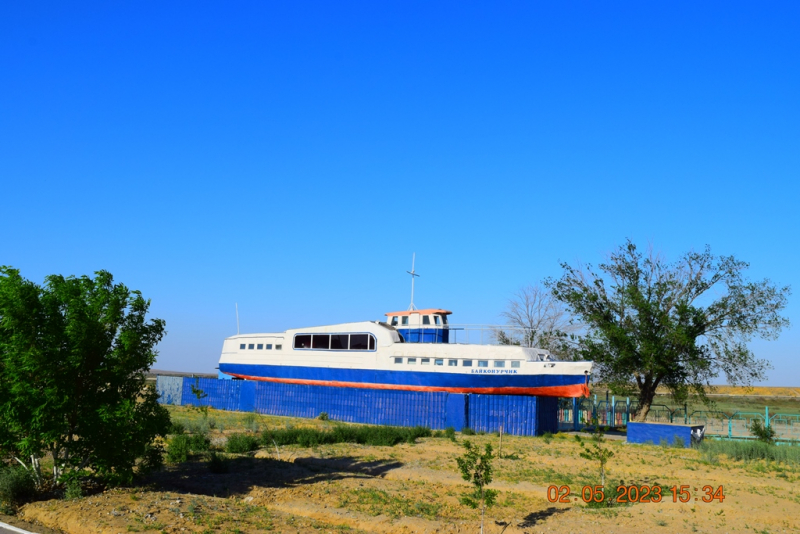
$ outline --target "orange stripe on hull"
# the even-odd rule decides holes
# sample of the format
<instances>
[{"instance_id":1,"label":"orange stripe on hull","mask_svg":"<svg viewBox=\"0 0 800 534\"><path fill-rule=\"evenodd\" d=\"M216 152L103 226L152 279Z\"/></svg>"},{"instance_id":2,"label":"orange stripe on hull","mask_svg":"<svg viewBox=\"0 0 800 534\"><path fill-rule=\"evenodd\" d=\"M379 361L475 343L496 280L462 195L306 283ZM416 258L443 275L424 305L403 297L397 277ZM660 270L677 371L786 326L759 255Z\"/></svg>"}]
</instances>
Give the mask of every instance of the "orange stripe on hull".
<instances>
[{"instance_id":1,"label":"orange stripe on hull","mask_svg":"<svg viewBox=\"0 0 800 534\"><path fill-rule=\"evenodd\" d=\"M232 376L248 380L305 385L330 386L388 390L420 391L461 393L527 395L557 397L589 397L589 388L584 384L561 386L531 387L503 387L469 388L380 384L356 382L328 381L316 380L262 377L228 373Z\"/></svg>"}]
</instances>

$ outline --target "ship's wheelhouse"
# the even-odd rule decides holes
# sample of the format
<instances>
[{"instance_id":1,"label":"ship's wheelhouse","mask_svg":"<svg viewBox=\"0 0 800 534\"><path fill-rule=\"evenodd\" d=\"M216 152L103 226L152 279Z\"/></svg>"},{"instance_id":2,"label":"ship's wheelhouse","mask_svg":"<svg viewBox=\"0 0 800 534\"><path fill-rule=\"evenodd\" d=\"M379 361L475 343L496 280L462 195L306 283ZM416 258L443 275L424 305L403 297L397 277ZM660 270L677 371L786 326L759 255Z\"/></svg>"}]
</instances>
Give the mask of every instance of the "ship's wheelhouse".
<instances>
[{"instance_id":1,"label":"ship's wheelhouse","mask_svg":"<svg viewBox=\"0 0 800 534\"><path fill-rule=\"evenodd\" d=\"M403 337L405 342L412 343L449 343L449 335L448 317L453 312L442 309L421 309L386 313L388 324L396 328Z\"/></svg>"}]
</instances>

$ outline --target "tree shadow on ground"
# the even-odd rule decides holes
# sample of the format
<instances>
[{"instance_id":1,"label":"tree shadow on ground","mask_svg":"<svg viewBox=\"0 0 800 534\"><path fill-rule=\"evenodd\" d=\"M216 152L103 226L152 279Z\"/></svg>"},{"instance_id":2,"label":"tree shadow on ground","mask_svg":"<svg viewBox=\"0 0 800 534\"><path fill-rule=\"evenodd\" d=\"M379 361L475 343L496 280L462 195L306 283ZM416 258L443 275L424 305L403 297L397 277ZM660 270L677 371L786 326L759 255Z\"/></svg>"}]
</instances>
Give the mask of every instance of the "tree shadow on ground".
<instances>
[{"instance_id":1,"label":"tree shadow on ground","mask_svg":"<svg viewBox=\"0 0 800 534\"><path fill-rule=\"evenodd\" d=\"M240 457L226 459L224 464L227 469L225 473L212 473L207 462L199 459L168 467L147 477L146 483L154 486L160 491L170 491L220 497L248 494L254 487L271 488L285 488L314 483L327 480L338 480L348 478L366 478L383 477L388 471L401 467L402 463L390 460L362 461L356 458L348 457L316 458L312 457L298 458L291 462L268 458Z\"/></svg>"},{"instance_id":2,"label":"tree shadow on ground","mask_svg":"<svg viewBox=\"0 0 800 534\"><path fill-rule=\"evenodd\" d=\"M552 516L566 512L570 509L565 508L550 507L546 509L528 514L518 526L522 528L526 528L535 526L538 523Z\"/></svg>"}]
</instances>

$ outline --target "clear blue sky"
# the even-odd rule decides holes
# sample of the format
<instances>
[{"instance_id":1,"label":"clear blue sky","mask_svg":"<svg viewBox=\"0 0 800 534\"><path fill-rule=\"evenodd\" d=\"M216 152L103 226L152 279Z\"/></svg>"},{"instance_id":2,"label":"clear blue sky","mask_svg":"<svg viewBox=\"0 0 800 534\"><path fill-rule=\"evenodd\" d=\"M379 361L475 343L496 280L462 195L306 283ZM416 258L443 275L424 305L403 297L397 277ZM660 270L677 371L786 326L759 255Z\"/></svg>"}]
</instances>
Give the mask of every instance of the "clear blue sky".
<instances>
[{"instance_id":1,"label":"clear blue sky","mask_svg":"<svg viewBox=\"0 0 800 534\"><path fill-rule=\"evenodd\" d=\"M0 260L38 283L49 273L84 274L105 269L152 300L152 315L166 319L168 334L160 346L159 369L210 371L216 366L223 338L236 332L234 304L238 302L243 332L382 318L382 313L408 307L410 255L417 252L417 306L451 308L456 322L494 323L514 289L560 273L560 261L597 263L628 238L645 247L649 242L669 258L709 244L717 254L732 254L751 263L750 276L800 288L800 185L800 3L796 2L266 2L125 2L5 2L0 9L0 202L4 224ZM785 312L795 325L775 342L754 343L754 351L775 364L767 385L800 386L798 296Z\"/></svg>"}]
</instances>

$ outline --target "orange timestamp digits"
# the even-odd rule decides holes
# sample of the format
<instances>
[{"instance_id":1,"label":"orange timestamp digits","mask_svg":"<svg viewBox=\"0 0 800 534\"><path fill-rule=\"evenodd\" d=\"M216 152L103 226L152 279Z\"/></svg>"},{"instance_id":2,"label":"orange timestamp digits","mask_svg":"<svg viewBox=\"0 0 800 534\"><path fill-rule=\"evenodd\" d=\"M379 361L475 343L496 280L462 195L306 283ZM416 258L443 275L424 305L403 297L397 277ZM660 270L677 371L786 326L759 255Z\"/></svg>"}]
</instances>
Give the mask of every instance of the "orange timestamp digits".
<instances>
[{"instance_id":1,"label":"orange timestamp digits","mask_svg":"<svg viewBox=\"0 0 800 534\"><path fill-rule=\"evenodd\" d=\"M702 487L703 494L701 498L703 502L709 503L718 500L721 504L725 498L724 493L724 487L720 484L716 489L712 486L706 485ZM670 488L673 498L673 502L688 502L693 498L689 485L683 485L679 486L674 486ZM698 488L694 486L693 490L696 494ZM698 501L698 497L694 497L694 501Z\"/></svg>"},{"instance_id":2,"label":"orange timestamp digits","mask_svg":"<svg viewBox=\"0 0 800 534\"><path fill-rule=\"evenodd\" d=\"M634 485L618 485L616 491L615 503L660 503L664 497L662 486ZM552 485L547 488L547 498L549 502L570 503L574 501L578 501L578 497L571 497L571 489L565 485L560 486ZM672 502L688 502L693 499L698 501L698 488L687 485L669 487L672 497ZM599 503L605 501L606 496L603 485L583 486L579 498L586 503L595 502ZM716 488L706 484L702 489L701 501L708 503L718 500L721 504L724 499L724 489L721 485Z\"/></svg>"}]
</instances>

